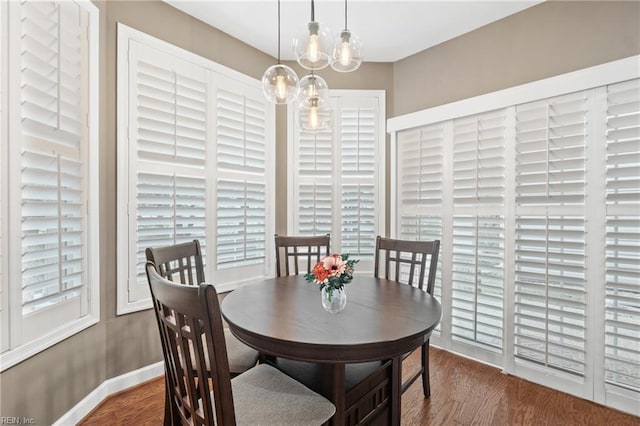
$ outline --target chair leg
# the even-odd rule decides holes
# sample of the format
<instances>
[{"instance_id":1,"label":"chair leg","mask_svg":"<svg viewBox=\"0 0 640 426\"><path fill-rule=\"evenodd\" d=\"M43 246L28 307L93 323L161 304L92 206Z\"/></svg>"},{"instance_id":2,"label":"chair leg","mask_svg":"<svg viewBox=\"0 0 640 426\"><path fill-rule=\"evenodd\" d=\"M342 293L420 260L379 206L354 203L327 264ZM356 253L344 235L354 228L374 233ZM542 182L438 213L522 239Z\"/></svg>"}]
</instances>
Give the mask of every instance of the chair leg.
<instances>
[{"instance_id":1,"label":"chair leg","mask_svg":"<svg viewBox=\"0 0 640 426\"><path fill-rule=\"evenodd\" d=\"M423 344L422 349L422 377L423 391L425 398L430 398L430 391L429 368L429 339L427 342Z\"/></svg>"},{"instance_id":2,"label":"chair leg","mask_svg":"<svg viewBox=\"0 0 640 426\"><path fill-rule=\"evenodd\" d=\"M170 426L173 424L173 420L171 406L169 387L168 381L165 375L165 400L164 419L164 423L163 421L164 426Z\"/></svg>"}]
</instances>

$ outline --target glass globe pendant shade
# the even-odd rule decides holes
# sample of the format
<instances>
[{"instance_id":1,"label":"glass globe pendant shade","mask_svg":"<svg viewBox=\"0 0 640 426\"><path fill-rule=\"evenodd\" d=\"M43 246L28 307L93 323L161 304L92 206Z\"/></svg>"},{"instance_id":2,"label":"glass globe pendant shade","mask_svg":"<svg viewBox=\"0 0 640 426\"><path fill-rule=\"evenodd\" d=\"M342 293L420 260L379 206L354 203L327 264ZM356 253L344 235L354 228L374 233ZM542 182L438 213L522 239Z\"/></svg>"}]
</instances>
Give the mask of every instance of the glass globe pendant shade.
<instances>
[{"instance_id":1,"label":"glass globe pendant shade","mask_svg":"<svg viewBox=\"0 0 640 426\"><path fill-rule=\"evenodd\" d=\"M348 72L356 70L361 64L363 57L363 49L358 37L353 35L350 31L345 29L336 38L332 56L331 67L338 72Z\"/></svg>"},{"instance_id":2,"label":"glass globe pendant shade","mask_svg":"<svg viewBox=\"0 0 640 426\"><path fill-rule=\"evenodd\" d=\"M294 39L293 44L294 53L300 66L306 69L313 70L318 70L324 68L329 65L331 59L330 50L332 45L329 30L317 21L310 21L304 32Z\"/></svg>"},{"instance_id":3,"label":"glass globe pendant shade","mask_svg":"<svg viewBox=\"0 0 640 426\"><path fill-rule=\"evenodd\" d=\"M331 129L331 110L328 106L328 103L316 97L307 100L303 100L299 106L298 115L298 123L301 131L312 132L327 131Z\"/></svg>"},{"instance_id":4,"label":"glass globe pendant shade","mask_svg":"<svg viewBox=\"0 0 640 426\"><path fill-rule=\"evenodd\" d=\"M299 82L298 77L294 70L287 66L279 63L268 68L265 72L262 78L262 86L265 97L271 102L278 104L286 104L296 99L299 89L298 84Z\"/></svg>"},{"instance_id":5,"label":"glass globe pendant shade","mask_svg":"<svg viewBox=\"0 0 640 426\"><path fill-rule=\"evenodd\" d=\"M300 79L299 86L300 87L299 98L304 101L307 101L313 98L318 98L319 100L326 101L328 100L328 86L326 82L322 77L312 74L304 76Z\"/></svg>"}]
</instances>

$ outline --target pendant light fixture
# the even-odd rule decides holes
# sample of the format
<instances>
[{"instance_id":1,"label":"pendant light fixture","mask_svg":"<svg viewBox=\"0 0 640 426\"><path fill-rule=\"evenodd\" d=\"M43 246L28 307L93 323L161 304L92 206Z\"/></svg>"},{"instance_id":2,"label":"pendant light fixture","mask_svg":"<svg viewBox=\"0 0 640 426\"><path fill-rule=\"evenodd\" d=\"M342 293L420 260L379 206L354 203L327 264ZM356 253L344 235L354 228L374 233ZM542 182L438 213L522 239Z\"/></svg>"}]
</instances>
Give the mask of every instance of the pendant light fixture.
<instances>
[{"instance_id":1,"label":"pendant light fixture","mask_svg":"<svg viewBox=\"0 0 640 426\"><path fill-rule=\"evenodd\" d=\"M294 70L287 66L280 63L280 0L278 0L278 18L277 22L278 28L278 43L277 64L270 67L266 70L262 78L262 86L265 97L271 102L278 104L286 104L297 98L299 87L298 77Z\"/></svg>"},{"instance_id":2,"label":"pendant light fixture","mask_svg":"<svg viewBox=\"0 0 640 426\"><path fill-rule=\"evenodd\" d=\"M315 96L307 99L303 99L299 105L298 114L298 123L301 131L316 133L314 132L327 131L331 129L331 125L332 111L329 107L327 101Z\"/></svg>"},{"instance_id":3,"label":"pendant light fixture","mask_svg":"<svg viewBox=\"0 0 640 426\"><path fill-rule=\"evenodd\" d=\"M330 52L331 46L330 31L323 25L315 20L315 13L314 0L311 0L311 20L307 25L303 33L294 39L293 44L294 53L300 66L306 69L313 70L318 70L324 68L329 65L331 58Z\"/></svg>"},{"instance_id":4,"label":"pendant light fixture","mask_svg":"<svg viewBox=\"0 0 640 426\"><path fill-rule=\"evenodd\" d=\"M345 0L345 27L337 36L335 42L331 62L331 66L335 71L342 72L348 72L356 70L361 64L363 56L363 49L358 37L351 33L347 25L347 0Z\"/></svg>"},{"instance_id":5,"label":"pendant light fixture","mask_svg":"<svg viewBox=\"0 0 640 426\"><path fill-rule=\"evenodd\" d=\"M300 99L304 100L308 100L314 97L321 99L324 101L328 101L328 86L325 80L321 77L316 75L312 72L312 73L308 75L301 78L299 84L300 90L299 94Z\"/></svg>"},{"instance_id":6,"label":"pendant light fixture","mask_svg":"<svg viewBox=\"0 0 640 426\"><path fill-rule=\"evenodd\" d=\"M329 130L331 127L331 111L328 100L328 86L326 82L322 77L315 75L313 72L300 80L300 92L298 114L298 122L300 130L308 132L316 132L324 130Z\"/></svg>"}]
</instances>

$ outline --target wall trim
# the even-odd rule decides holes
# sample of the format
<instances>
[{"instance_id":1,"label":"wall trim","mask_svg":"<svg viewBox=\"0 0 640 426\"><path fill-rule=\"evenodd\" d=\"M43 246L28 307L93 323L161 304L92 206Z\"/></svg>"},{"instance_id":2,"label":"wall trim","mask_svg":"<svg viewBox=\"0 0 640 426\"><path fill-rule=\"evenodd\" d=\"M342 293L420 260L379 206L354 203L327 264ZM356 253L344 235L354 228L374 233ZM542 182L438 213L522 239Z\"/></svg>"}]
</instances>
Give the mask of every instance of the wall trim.
<instances>
[{"instance_id":1,"label":"wall trim","mask_svg":"<svg viewBox=\"0 0 640 426\"><path fill-rule=\"evenodd\" d=\"M160 361L155 363L127 373L106 380L57 420L53 425L60 426L78 423L108 397L116 393L164 374L164 361Z\"/></svg>"}]
</instances>

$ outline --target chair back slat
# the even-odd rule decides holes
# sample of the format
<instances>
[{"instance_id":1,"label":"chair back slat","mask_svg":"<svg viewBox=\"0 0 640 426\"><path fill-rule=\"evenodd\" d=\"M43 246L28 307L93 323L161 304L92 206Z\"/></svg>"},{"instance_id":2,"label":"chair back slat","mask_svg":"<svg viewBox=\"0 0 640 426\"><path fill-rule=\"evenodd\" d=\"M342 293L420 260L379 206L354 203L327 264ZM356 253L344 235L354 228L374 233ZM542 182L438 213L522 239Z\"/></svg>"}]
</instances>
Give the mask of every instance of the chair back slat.
<instances>
[{"instance_id":1,"label":"chair back slat","mask_svg":"<svg viewBox=\"0 0 640 426\"><path fill-rule=\"evenodd\" d=\"M275 237L276 261L276 273L278 277L283 276L282 272L284 269L284 276L290 276L293 269L295 275L300 274L300 263L306 263L306 273L311 272L312 268L322 258L330 254L330 235L318 236L281 236L276 233Z\"/></svg>"},{"instance_id":2,"label":"chair back slat","mask_svg":"<svg viewBox=\"0 0 640 426\"><path fill-rule=\"evenodd\" d=\"M375 277L381 277L380 262L384 258L384 279L390 279L390 271L394 272L392 279L421 289L432 295L434 289L440 240L428 241L413 241L384 238L378 236L376 242L374 272ZM427 257L431 258L427 269ZM425 276L428 268L428 273L426 281Z\"/></svg>"},{"instance_id":3,"label":"chair back slat","mask_svg":"<svg viewBox=\"0 0 640 426\"><path fill-rule=\"evenodd\" d=\"M154 264L150 261L145 265L149 283L164 356L172 424L195 425L236 425L230 377L223 327L217 293L211 284L189 285L177 284L160 276ZM206 361L207 357L211 366L208 370Z\"/></svg>"},{"instance_id":4,"label":"chair back slat","mask_svg":"<svg viewBox=\"0 0 640 426\"><path fill-rule=\"evenodd\" d=\"M158 272L162 277L174 282L195 286L205 281L203 261L201 248L198 240L194 240L189 242L161 247L151 248L147 248L145 252L147 260L153 262L156 266Z\"/></svg>"}]
</instances>

